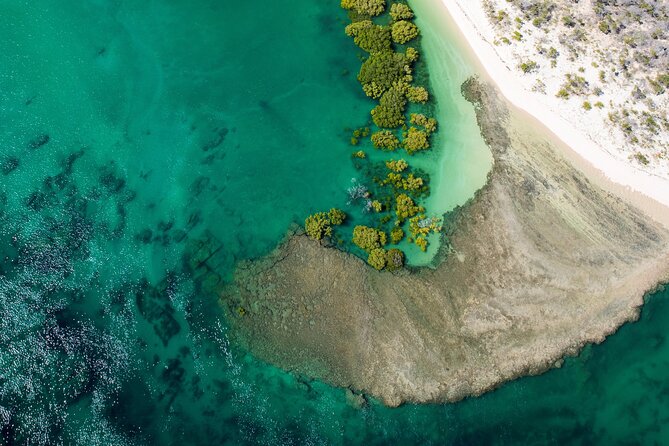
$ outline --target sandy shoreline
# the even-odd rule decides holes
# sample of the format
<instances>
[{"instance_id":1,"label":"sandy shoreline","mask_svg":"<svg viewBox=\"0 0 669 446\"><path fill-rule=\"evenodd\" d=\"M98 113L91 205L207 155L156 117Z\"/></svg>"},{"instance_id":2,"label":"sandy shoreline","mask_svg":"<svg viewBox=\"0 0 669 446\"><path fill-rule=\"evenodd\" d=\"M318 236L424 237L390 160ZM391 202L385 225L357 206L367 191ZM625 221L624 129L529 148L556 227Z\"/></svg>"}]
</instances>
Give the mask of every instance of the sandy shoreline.
<instances>
[{"instance_id":1,"label":"sandy shoreline","mask_svg":"<svg viewBox=\"0 0 669 446\"><path fill-rule=\"evenodd\" d=\"M501 59L486 34L489 26L482 7L476 2L469 1L464 8L462 0L443 0L439 2L428 2L435 13L441 16L446 27L455 27L461 36L463 50L467 50L474 59L473 64L479 68L482 75L497 86L504 97L516 108L526 114L528 125L545 128L563 154L580 169L587 173L588 177L604 189L623 197L643 210L656 220L669 228L669 181L636 168L631 164L617 158L581 132L562 117L548 109L533 97L531 92L524 89L513 72Z\"/></svg>"}]
</instances>

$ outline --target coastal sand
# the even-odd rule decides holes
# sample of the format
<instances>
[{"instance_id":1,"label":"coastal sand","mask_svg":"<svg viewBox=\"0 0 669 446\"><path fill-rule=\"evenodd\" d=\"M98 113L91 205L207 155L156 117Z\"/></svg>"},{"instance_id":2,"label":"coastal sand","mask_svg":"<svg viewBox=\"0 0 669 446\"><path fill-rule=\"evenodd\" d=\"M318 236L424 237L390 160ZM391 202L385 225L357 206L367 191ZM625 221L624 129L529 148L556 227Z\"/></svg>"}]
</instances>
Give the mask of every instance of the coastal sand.
<instances>
[{"instance_id":1,"label":"coastal sand","mask_svg":"<svg viewBox=\"0 0 669 446\"><path fill-rule=\"evenodd\" d=\"M415 7L441 17L445 28L450 30L457 29L462 48L469 51L473 64L479 67L480 74L496 85L504 97L514 106L526 113L525 118L528 125L542 129L569 160L587 173L589 178L605 189L624 197L669 228L669 180L638 169L630 163L616 157L577 129L564 117L569 115L569 110L563 107L561 114L556 114L536 100L532 93L526 90L517 79L518 74L504 63L487 36L491 34L490 27L479 1L465 0L415 0Z\"/></svg>"}]
</instances>

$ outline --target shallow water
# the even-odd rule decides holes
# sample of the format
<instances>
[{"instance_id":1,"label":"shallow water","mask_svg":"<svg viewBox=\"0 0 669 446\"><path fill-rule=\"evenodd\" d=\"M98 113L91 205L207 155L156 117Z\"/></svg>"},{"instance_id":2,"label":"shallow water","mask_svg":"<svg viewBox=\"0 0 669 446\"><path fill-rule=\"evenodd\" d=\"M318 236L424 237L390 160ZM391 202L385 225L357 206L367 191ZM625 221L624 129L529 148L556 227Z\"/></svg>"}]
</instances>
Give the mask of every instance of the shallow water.
<instances>
[{"instance_id":1,"label":"shallow water","mask_svg":"<svg viewBox=\"0 0 669 446\"><path fill-rule=\"evenodd\" d=\"M359 63L342 29L346 18L336 2L274 0L270 2L89 0L83 1L17 1L0 3L0 257L0 431L3 444L193 444L383 444L392 439L402 444L544 441L591 441L608 431L609 439L661 439L667 414L664 372L669 356L663 331L669 321L668 294L654 295L640 323L625 327L612 339L542 377L523 379L485 397L455 405L385 408L371 400L362 410L349 405L344 391L272 368L232 346L214 295L238 261L269 252L292 223L317 210L339 205L364 220L347 201L346 189L359 174L350 159L350 129L365 124L370 103L362 97L355 76ZM436 192L456 204L465 199L479 179L458 187L467 177L457 163L480 166L462 152L472 138L473 112L445 101L438 110L462 125L446 125L432 161ZM440 51L458 51L427 31L424 43L427 60L436 69L459 77L470 71L438 64ZM452 95L456 77L432 87Z\"/></svg>"}]
</instances>

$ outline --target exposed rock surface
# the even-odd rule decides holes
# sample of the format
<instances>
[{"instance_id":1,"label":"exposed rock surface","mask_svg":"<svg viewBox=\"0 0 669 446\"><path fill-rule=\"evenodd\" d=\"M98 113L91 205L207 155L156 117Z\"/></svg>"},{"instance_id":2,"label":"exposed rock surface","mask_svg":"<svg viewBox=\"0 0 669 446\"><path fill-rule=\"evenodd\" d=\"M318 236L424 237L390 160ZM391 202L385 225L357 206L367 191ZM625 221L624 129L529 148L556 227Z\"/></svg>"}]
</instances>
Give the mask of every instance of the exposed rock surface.
<instances>
[{"instance_id":1,"label":"exposed rock surface","mask_svg":"<svg viewBox=\"0 0 669 446\"><path fill-rule=\"evenodd\" d=\"M629 205L591 184L586 177L557 155L550 144L523 128L490 88L472 80L462 90L476 106L480 127L496 158L487 184L470 203L448 217L451 249L437 268L396 274L376 272L354 256L322 246L301 235L292 235L267 258L239 265L234 284L222 293L232 324L242 343L259 357L279 366L377 396L390 406L405 402L454 401L470 395L477 395L521 375L539 373L556 364L565 354L573 354L586 343L600 342L624 322L636 319L644 294L669 275L669 232Z\"/></svg>"}]
</instances>

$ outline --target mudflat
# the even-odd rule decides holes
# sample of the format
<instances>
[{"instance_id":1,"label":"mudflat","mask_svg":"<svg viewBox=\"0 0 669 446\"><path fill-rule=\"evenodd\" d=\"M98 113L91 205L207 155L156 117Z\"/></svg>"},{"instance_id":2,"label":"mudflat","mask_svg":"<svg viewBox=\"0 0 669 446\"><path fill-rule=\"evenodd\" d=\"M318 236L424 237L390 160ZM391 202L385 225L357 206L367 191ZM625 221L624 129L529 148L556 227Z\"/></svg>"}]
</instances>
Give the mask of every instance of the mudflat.
<instances>
[{"instance_id":1,"label":"mudflat","mask_svg":"<svg viewBox=\"0 0 669 446\"><path fill-rule=\"evenodd\" d=\"M322 245L295 231L269 256L238 265L233 283L221 293L233 330L240 342L257 356L281 367L380 398L385 404L393 406L406 402L444 402L480 394L519 376L543 372L588 343L598 343L624 323L636 319L645 294L669 278L669 231L629 203L598 187L564 158L548 139L522 122L522 116L510 111L492 87L473 78L463 85L463 95L475 105L481 133L493 152L494 164L486 184L469 203L446 216L447 226L439 263L433 269L405 270L398 273L377 272L355 256Z\"/></svg>"}]
</instances>

